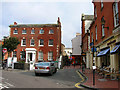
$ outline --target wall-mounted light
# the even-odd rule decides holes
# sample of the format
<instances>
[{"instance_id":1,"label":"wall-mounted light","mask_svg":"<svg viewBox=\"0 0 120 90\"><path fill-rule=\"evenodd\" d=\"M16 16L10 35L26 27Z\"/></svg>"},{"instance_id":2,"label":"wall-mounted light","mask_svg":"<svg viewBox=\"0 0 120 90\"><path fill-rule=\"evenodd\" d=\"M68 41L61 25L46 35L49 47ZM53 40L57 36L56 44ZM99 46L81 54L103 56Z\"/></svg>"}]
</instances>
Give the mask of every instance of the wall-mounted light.
<instances>
[{"instance_id":1,"label":"wall-mounted light","mask_svg":"<svg viewBox=\"0 0 120 90\"><path fill-rule=\"evenodd\" d=\"M102 25L104 25L105 26L105 22L104 17L101 21ZM103 28L107 28L109 31L109 27L103 27Z\"/></svg>"}]
</instances>

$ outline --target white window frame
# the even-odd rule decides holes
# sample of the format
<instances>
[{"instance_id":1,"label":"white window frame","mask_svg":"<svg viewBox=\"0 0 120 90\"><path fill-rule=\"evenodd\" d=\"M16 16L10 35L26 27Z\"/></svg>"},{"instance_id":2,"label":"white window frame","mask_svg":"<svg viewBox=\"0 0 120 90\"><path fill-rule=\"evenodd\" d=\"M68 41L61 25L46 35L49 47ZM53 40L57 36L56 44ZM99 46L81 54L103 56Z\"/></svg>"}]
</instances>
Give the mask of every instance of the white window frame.
<instances>
[{"instance_id":1,"label":"white window frame","mask_svg":"<svg viewBox=\"0 0 120 90\"><path fill-rule=\"evenodd\" d=\"M48 54L48 60L51 61L53 60L53 51L49 51Z\"/></svg>"},{"instance_id":2,"label":"white window frame","mask_svg":"<svg viewBox=\"0 0 120 90\"><path fill-rule=\"evenodd\" d=\"M35 41L36 40L32 39L30 41L30 46L35 46ZM34 40L34 45L32 45L32 40Z\"/></svg>"},{"instance_id":3,"label":"white window frame","mask_svg":"<svg viewBox=\"0 0 120 90\"><path fill-rule=\"evenodd\" d=\"M54 45L54 40L53 39L49 39L48 46L52 46ZM51 45L50 44L50 40L53 40L53 44Z\"/></svg>"},{"instance_id":4,"label":"white window frame","mask_svg":"<svg viewBox=\"0 0 120 90\"><path fill-rule=\"evenodd\" d=\"M105 35L105 31L103 23L102 25L102 37L106 36Z\"/></svg>"},{"instance_id":5,"label":"white window frame","mask_svg":"<svg viewBox=\"0 0 120 90\"><path fill-rule=\"evenodd\" d=\"M17 57L17 51L13 51L13 57Z\"/></svg>"},{"instance_id":6,"label":"white window frame","mask_svg":"<svg viewBox=\"0 0 120 90\"><path fill-rule=\"evenodd\" d=\"M18 31L16 28L13 32L13 34L18 34ZM17 32L17 33L15 32L16 30Z\"/></svg>"},{"instance_id":7,"label":"white window frame","mask_svg":"<svg viewBox=\"0 0 120 90\"><path fill-rule=\"evenodd\" d=\"M44 34L44 31L42 28L40 31L39 29L39 34ZM42 30L43 32L43 33L41 32Z\"/></svg>"},{"instance_id":8,"label":"white window frame","mask_svg":"<svg viewBox=\"0 0 120 90\"><path fill-rule=\"evenodd\" d=\"M40 46L44 46L44 39L39 39L39 47ZM43 40L43 45L40 45L41 41L40 40Z\"/></svg>"},{"instance_id":9,"label":"white window frame","mask_svg":"<svg viewBox=\"0 0 120 90\"><path fill-rule=\"evenodd\" d=\"M50 29L49 32L49 34L54 34L54 30L52 29ZM52 33L50 32L53 31Z\"/></svg>"},{"instance_id":10,"label":"white window frame","mask_svg":"<svg viewBox=\"0 0 120 90\"><path fill-rule=\"evenodd\" d=\"M26 30L24 30L26 29L22 30L22 33L22 34L26 34L28 32ZM23 32L24 31L26 31L26 32Z\"/></svg>"},{"instance_id":11,"label":"white window frame","mask_svg":"<svg viewBox=\"0 0 120 90\"><path fill-rule=\"evenodd\" d=\"M101 0L101 9L103 9L104 5L103 4L103 0Z\"/></svg>"},{"instance_id":12,"label":"white window frame","mask_svg":"<svg viewBox=\"0 0 120 90\"><path fill-rule=\"evenodd\" d=\"M95 32L96 35L96 41L97 39L97 26L96 25L95 30L96 34Z\"/></svg>"},{"instance_id":13,"label":"white window frame","mask_svg":"<svg viewBox=\"0 0 120 90\"><path fill-rule=\"evenodd\" d=\"M26 46L26 39L22 39L21 42L21 46ZM23 45L23 40L25 40L25 45Z\"/></svg>"},{"instance_id":14,"label":"white window frame","mask_svg":"<svg viewBox=\"0 0 120 90\"><path fill-rule=\"evenodd\" d=\"M114 27L118 26L119 24L119 15L118 11L119 13L118 8L118 3L116 1L113 5L113 9L114 17Z\"/></svg>"},{"instance_id":15,"label":"white window frame","mask_svg":"<svg viewBox=\"0 0 120 90\"><path fill-rule=\"evenodd\" d=\"M95 5L95 18L97 18L97 9Z\"/></svg>"},{"instance_id":16,"label":"white window frame","mask_svg":"<svg viewBox=\"0 0 120 90\"><path fill-rule=\"evenodd\" d=\"M43 61L43 51L39 51L38 54L38 61Z\"/></svg>"},{"instance_id":17,"label":"white window frame","mask_svg":"<svg viewBox=\"0 0 120 90\"><path fill-rule=\"evenodd\" d=\"M32 29L31 32L31 34L35 34L35 31L36 30ZM34 32L32 32L33 30L34 30Z\"/></svg>"}]
</instances>

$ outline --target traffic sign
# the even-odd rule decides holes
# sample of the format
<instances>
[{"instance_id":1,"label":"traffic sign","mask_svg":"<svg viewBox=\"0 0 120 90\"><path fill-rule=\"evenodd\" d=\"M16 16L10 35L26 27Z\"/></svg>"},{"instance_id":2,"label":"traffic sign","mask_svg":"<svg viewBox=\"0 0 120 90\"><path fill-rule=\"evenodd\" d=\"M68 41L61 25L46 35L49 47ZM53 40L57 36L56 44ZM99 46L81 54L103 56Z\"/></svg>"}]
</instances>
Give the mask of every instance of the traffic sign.
<instances>
[{"instance_id":1,"label":"traffic sign","mask_svg":"<svg viewBox=\"0 0 120 90\"><path fill-rule=\"evenodd\" d=\"M2 52L3 50L3 53L5 53L7 52L7 48L3 48Z\"/></svg>"}]
</instances>

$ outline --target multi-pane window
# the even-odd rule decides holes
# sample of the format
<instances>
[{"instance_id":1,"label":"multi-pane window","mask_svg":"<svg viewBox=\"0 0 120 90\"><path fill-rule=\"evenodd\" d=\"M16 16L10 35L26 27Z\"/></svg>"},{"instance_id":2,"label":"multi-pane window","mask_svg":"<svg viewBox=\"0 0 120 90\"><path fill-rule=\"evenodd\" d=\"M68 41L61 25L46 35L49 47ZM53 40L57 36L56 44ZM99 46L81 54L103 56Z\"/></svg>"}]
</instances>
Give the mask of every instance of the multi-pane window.
<instances>
[{"instance_id":1,"label":"multi-pane window","mask_svg":"<svg viewBox=\"0 0 120 90\"><path fill-rule=\"evenodd\" d=\"M43 46L44 45L44 41L45 40L41 39L39 41L39 46Z\"/></svg>"},{"instance_id":2,"label":"multi-pane window","mask_svg":"<svg viewBox=\"0 0 120 90\"><path fill-rule=\"evenodd\" d=\"M118 7L118 3L116 1L113 5L113 9L114 17L114 25L115 27L119 24L119 20Z\"/></svg>"},{"instance_id":3,"label":"multi-pane window","mask_svg":"<svg viewBox=\"0 0 120 90\"><path fill-rule=\"evenodd\" d=\"M54 30L50 29L52 30L49 30L49 34L54 34Z\"/></svg>"},{"instance_id":4,"label":"multi-pane window","mask_svg":"<svg viewBox=\"0 0 120 90\"><path fill-rule=\"evenodd\" d=\"M103 0L101 0L101 9L103 9Z\"/></svg>"},{"instance_id":5,"label":"multi-pane window","mask_svg":"<svg viewBox=\"0 0 120 90\"><path fill-rule=\"evenodd\" d=\"M17 57L17 51L13 51L13 57Z\"/></svg>"},{"instance_id":6,"label":"multi-pane window","mask_svg":"<svg viewBox=\"0 0 120 90\"><path fill-rule=\"evenodd\" d=\"M20 55L20 59L23 60L25 60L26 55L25 51L21 51Z\"/></svg>"},{"instance_id":7,"label":"multi-pane window","mask_svg":"<svg viewBox=\"0 0 120 90\"><path fill-rule=\"evenodd\" d=\"M104 24L102 24L102 37L106 36L105 35ZM104 21L104 17L102 17L101 21Z\"/></svg>"},{"instance_id":8,"label":"multi-pane window","mask_svg":"<svg viewBox=\"0 0 120 90\"><path fill-rule=\"evenodd\" d=\"M53 60L53 53L54 52L50 51L48 53L48 60Z\"/></svg>"},{"instance_id":9,"label":"multi-pane window","mask_svg":"<svg viewBox=\"0 0 120 90\"><path fill-rule=\"evenodd\" d=\"M41 51L39 51L38 56L38 60L43 60L43 52Z\"/></svg>"},{"instance_id":10,"label":"multi-pane window","mask_svg":"<svg viewBox=\"0 0 120 90\"><path fill-rule=\"evenodd\" d=\"M33 28L31 31L31 34L35 34L35 30Z\"/></svg>"},{"instance_id":11,"label":"multi-pane window","mask_svg":"<svg viewBox=\"0 0 120 90\"><path fill-rule=\"evenodd\" d=\"M13 34L18 34L18 30L15 29L13 32Z\"/></svg>"},{"instance_id":12,"label":"multi-pane window","mask_svg":"<svg viewBox=\"0 0 120 90\"><path fill-rule=\"evenodd\" d=\"M39 32L39 34L44 34L44 30L42 28Z\"/></svg>"},{"instance_id":13,"label":"multi-pane window","mask_svg":"<svg viewBox=\"0 0 120 90\"><path fill-rule=\"evenodd\" d=\"M53 39L49 39L49 46L53 46Z\"/></svg>"},{"instance_id":14,"label":"multi-pane window","mask_svg":"<svg viewBox=\"0 0 120 90\"><path fill-rule=\"evenodd\" d=\"M26 34L26 30L22 30L22 34Z\"/></svg>"},{"instance_id":15,"label":"multi-pane window","mask_svg":"<svg viewBox=\"0 0 120 90\"><path fill-rule=\"evenodd\" d=\"M91 34L91 40L93 43L93 31Z\"/></svg>"},{"instance_id":16,"label":"multi-pane window","mask_svg":"<svg viewBox=\"0 0 120 90\"><path fill-rule=\"evenodd\" d=\"M97 39L97 25L95 28L96 36L96 41Z\"/></svg>"},{"instance_id":17,"label":"multi-pane window","mask_svg":"<svg viewBox=\"0 0 120 90\"><path fill-rule=\"evenodd\" d=\"M21 42L21 46L25 46L26 44L26 39L22 39Z\"/></svg>"},{"instance_id":18,"label":"multi-pane window","mask_svg":"<svg viewBox=\"0 0 120 90\"><path fill-rule=\"evenodd\" d=\"M97 18L97 11L95 6L95 18Z\"/></svg>"},{"instance_id":19,"label":"multi-pane window","mask_svg":"<svg viewBox=\"0 0 120 90\"><path fill-rule=\"evenodd\" d=\"M34 39L31 39L30 44L32 46L34 46Z\"/></svg>"}]
</instances>

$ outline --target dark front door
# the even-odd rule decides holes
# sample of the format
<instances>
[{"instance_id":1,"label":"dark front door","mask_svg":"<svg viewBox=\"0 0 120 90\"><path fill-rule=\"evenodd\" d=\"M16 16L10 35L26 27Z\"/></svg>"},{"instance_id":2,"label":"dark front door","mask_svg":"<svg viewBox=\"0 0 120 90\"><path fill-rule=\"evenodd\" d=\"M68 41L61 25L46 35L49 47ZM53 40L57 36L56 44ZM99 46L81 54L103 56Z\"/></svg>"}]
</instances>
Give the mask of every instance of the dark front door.
<instances>
[{"instance_id":1,"label":"dark front door","mask_svg":"<svg viewBox=\"0 0 120 90\"><path fill-rule=\"evenodd\" d=\"M30 61L32 61L32 53L30 53Z\"/></svg>"}]
</instances>

